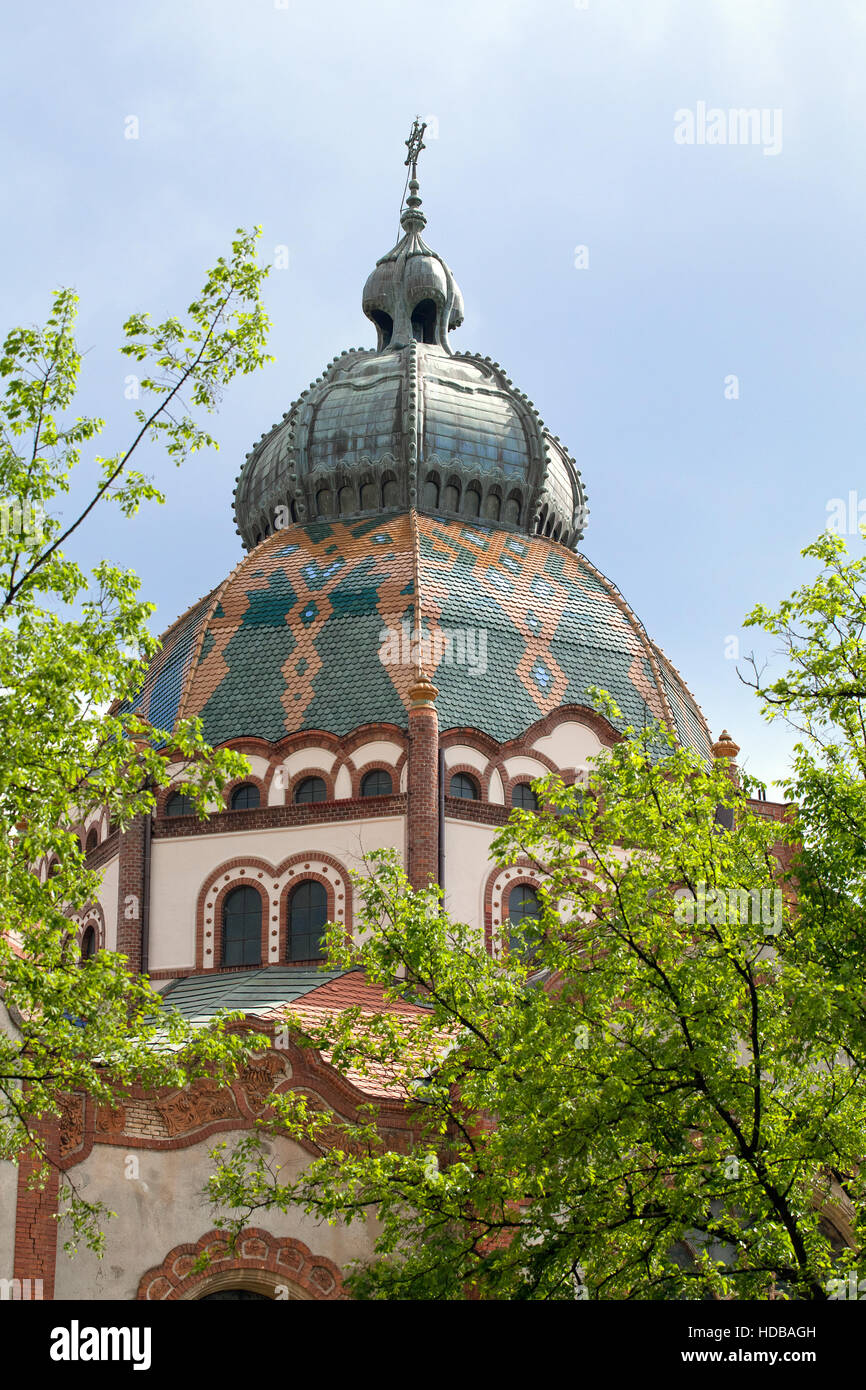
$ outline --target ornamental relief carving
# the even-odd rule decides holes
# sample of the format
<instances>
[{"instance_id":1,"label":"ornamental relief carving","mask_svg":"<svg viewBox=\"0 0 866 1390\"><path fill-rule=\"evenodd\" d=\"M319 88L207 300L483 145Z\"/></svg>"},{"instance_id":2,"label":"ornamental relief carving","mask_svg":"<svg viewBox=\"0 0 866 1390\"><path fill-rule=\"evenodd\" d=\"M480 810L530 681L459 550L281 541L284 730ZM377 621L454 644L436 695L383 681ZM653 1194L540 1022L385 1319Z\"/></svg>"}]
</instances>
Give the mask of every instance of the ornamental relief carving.
<instances>
[{"instance_id":1,"label":"ornamental relief carving","mask_svg":"<svg viewBox=\"0 0 866 1390\"><path fill-rule=\"evenodd\" d=\"M84 1145L84 1128L85 1100L83 1094L71 1093L61 1097L59 1101L60 1110L59 1125L59 1155L62 1161Z\"/></svg>"},{"instance_id":2,"label":"ornamental relief carving","mask_svg":"<svg viewBox=\"0 0 866 1390\"><path fill-rule=\"evenodd\" d=\"M267 1099L277 1084L290 1077L292 1073L291 1065L286 1059L269 1052L259 1057L253 1058L241 1072L238 1081L249 1109L255 1113L265 1110Z\"/></svg>"},{"instance_id":3,"label":"ornamental relief carving","mask_svg":"<svg viewBox=\"0 0 866 1390\"><path fill-rule=\"evenodd\" d=\"M231 1089L204 1078L194 1083L192 1087L167 1098L156 1101L156 1108L161 1117L170 1137L174 1138L189 1131L216 1121L238 1118L239 1114L236 1101Z\"/></svg>"}]
</instances>

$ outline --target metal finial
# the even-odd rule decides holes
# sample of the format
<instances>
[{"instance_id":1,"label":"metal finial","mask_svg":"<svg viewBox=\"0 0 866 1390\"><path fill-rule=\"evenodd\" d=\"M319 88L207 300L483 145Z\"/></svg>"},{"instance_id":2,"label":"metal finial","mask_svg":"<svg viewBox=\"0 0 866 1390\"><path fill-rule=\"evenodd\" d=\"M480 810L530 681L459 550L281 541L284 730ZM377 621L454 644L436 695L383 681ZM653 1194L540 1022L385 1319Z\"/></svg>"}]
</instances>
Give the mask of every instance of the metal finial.
<instances>
[{"instance_id":1,"label":"metal finial","mask_svg":"<svg viewBox=\"0 0 866 1390\"><path fill-rule=\"evenodd\" d=\"M426 122L421 123L416 116L409 138L405 143L409 152L404 164L412 170L410 176L412 180L417 180L417 162L421 152L425 147L423 140L423 136L426 129Z\"/></svg>"}]
</instances>

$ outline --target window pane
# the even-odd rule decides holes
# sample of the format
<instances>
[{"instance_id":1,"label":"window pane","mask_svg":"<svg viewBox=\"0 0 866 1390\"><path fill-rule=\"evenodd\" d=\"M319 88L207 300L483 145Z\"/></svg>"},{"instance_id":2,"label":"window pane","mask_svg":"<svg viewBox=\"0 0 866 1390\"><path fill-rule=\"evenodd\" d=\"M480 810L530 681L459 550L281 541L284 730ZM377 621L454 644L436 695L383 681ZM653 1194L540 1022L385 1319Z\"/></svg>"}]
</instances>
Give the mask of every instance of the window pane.
<instances>
[{"instance_id":1,"label":"window pane","mask_svg":"<svg viewBox=\"0 0 866 1390\"><path fill-rule=\"evenodd\" d=\"M386 771L379 768L366 774L362 781L361 796L366 797L388 795L392 794L392 776Z\"/></svg>"},{"instance_id":2,"label":"window pane","mask_svg":"<svg viewBox=\"0 0 866 1390\"><path fill-rule=\"evenodd\" d=\"M537 797L529 783L519 783L512 789L512 806L525 810L538 811L538 802Z\"/></svg>"},{"instance_id":3,"label":"window pane","mask_svg":"<svg viewBox=\"0 0 866 1390\"><path fill-rule=\"evenodd\" d=\"M539 934L531 930L531 923L540 917L540 903L536 890L527 884L516 885L510 892L508 902L508 920L513 927L520 927L524 934L520 940L514 932L510 935L509 945L512 950L523 949L530 959L540 940Z\"/></svg>"},{"instance_id":4,"label":"window pane","mask_svg":"<svg viewBox=\"0 0 866 1390\"><path fill-rule=\"evenodd\" d=\"M289 899L288 928L288 961L314 960L324 958L323 929L327 920L327 897L325 887L316 880L305 880L294 889Z\"/></svg>"},{"instance_id":5,"label":"window pane","mask_svg":"<svg viewBox=\"0 0 866 1390\"><path fill-rule=\"evenodd\" d=\"M469 775L462 773L452 775L449 791L451 796L463 799L479 799L478 787Z\"/></svg>"},{"instance_id":6,"label":"window pane","mask_svg":"<svg viewBox=\"0 0 866 1390\"><path fill-rule=\"evenodd\" d=\"M231 798L231 809L236 810L257 808L260 804L260 795L258 787L252 783L247 783L235 788Z\"/></svg>"},{"instance_id":7,"label":"window pane","mask_svg":"<svg viewBox=\"0 0 866 1390\"><path fill-rule=\"evenodd\" d=\"M245 886L231 891L225 899L223 911L223 965L261 964L261 929L262 901L257 889Z\"/></svg>"},{"instance_id":8,"label":"window pane","mask_svg":"<svg viewBox=\"0 0 866 1390\"><path fill-rule=\"evenodd\" d=\"M169 816L179 816L193 814L193 808L191 800L186 794L180 793L175 793L170 798L166 807L166 814Z\"/></svg>"},{"instance_id":9,"label":"window pane","mask_svg":"<svg viewBox=\"0 0 866 1390\"><path fill-rule=\"evenodd\" d=\"M322 802L326 800L327 792L325 781L319 777L311 777L302 781L295 790L294 797L295 804L304 804L316 802Z\"/></svg>"}]
</instances>

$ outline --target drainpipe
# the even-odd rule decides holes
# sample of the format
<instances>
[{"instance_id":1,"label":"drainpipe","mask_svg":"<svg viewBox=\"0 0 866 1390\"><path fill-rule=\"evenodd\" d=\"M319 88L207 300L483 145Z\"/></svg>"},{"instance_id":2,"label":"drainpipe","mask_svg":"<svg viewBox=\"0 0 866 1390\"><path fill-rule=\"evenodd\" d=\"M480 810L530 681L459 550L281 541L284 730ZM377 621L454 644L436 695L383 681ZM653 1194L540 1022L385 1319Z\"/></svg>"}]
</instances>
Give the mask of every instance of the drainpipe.
<instances>
[{"instance_id":1,"label":"drainpipe","mask_svg":"<svg viewBox=\"0 0 866 1390\"><path fill-rule=\"evenodd\" d=\"M439 886L444 892L445 884L445 758L444 749L440 747L438 755L438 858L437 873Z\"/></svg>"}]
</instances>

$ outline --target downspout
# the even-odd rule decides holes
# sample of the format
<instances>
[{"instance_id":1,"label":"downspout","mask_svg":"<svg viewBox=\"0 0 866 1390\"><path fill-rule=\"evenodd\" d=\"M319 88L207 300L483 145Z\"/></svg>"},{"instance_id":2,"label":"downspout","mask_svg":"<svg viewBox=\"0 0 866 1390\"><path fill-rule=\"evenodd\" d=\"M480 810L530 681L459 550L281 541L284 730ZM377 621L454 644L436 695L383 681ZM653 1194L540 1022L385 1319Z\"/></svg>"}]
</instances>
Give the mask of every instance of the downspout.
<instances>
[{"instance_id":1,"label":"downspout","mask_svg":"<svg viewBox=\"0 0 866 1390\"><path fill-rule=\"evenodd\" d=\"M149 937L150 915L152 812L148 810L144 816L142 911L141 909L141 975L147 975L149 968Z\"/></svg>"},{"instance_id":2,"label":"downspout","mask_svg":"<svg viewBox=\"0 0 866 1390\"><path fill-rule=\"evenodd\" d=\"M438 856L437 875L439 887L444 891L445 885L445 758L444 749L440 746L438 753Z\"/></svg>"}]
</instances>

